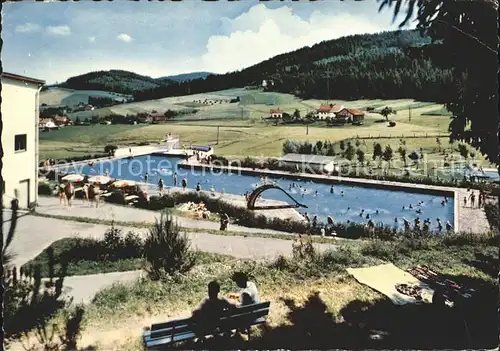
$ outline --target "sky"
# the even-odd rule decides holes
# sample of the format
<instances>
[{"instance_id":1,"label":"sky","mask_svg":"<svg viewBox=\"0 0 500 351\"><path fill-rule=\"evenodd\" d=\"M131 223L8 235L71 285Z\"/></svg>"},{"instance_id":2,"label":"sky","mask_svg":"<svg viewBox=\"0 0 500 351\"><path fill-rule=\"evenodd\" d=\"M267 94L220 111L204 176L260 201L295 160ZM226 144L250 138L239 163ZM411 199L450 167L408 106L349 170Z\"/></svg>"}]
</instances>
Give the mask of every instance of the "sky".
<instances>
[{"instance_id":1,"label":"sky","mask_svg":"<svg viewBox=\"0 0 500 351\"><path fill-rule=\"evenodd\" d=\"M137 2L122 0L110 2L96 2L84 0L79 2L40 2L26 1L3 4L2 14L3 22L2 36L3 40L2 59L3 70L44 80L49 84L65 81L69 77L93 71L115 69L122 69L156 78L169 75L201 71L224 73L241 69L283 53L347 35L397 30L399 21L392 22L392 10L378 11L379 2L372 0L358 1L348 0L286 1L274 0L262 2L256 0L220 1L185 0L181 2ZM413 22L408 28L415 27Z\"/></svg>"}]
</instances>

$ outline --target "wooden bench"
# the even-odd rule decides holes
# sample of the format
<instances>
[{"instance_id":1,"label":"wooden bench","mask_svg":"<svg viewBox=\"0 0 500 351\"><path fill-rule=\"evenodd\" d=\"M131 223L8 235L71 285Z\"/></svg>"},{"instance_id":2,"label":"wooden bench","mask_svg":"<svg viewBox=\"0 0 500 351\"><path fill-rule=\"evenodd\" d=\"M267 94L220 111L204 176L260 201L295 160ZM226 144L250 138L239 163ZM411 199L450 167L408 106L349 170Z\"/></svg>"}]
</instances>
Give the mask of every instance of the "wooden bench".
<instances>
[{"instance_id":1,"label":"wooden bench","mask_svg":"<svg viewBox=\"0 0 500 351\"><path fill-rule=\"evenodd\" d=\"M173 320L165 323L153 324L150 330L144 332L143 337L145 345L148 350L164 348L175 343L183 341L192 340L198 337L195 332L195 322L191 318ZM244 329L250 337L250 326L261 324L265 322L265 318L269 313L270 301L257 304L249 305L232 309L215 323L211 331L205 333L206 336Z\"/></svg>"}]
</instances>

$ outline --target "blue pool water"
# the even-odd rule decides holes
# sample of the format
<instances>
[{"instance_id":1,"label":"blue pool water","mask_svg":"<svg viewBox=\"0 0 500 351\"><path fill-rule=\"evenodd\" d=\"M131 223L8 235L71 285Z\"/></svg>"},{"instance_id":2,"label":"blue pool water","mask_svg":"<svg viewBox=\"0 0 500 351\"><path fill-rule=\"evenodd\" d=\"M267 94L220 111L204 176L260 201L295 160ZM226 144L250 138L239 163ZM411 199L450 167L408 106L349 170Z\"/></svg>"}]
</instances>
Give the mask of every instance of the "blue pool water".
<instances>
[{"instance_id":1,"label":"blue pool water","mask_svg":"<svg viewBox=\"0 0 500 351\"><path fill-rule=\"evenodd\" d=\"M327 216L333 216L336 222L346 222L367 223L366 214L376 223L382 222L387 225L395 225L395 218L398 218L397 227L403 227L403 216L413 224L414 218L419 217L422 221L427 218L431 219L432 229L437 225L436 219L440 217L443 227L448 219L453 224L453 198L449 198L445 207L441 203L444 199L444 195L440 196L400 191L334 184L334 194L330 193L330 184L314 182L309 180L277 178L269 177L268 182L274 182L287 191L299 202L307 205L308 209L299 209L302 213L307 212L310 218L317 215L320 220L326 222ZM91 176L105 174L107 169L111 177L119 179L125 179L144 182L144 173L148 172L148 182L155 189L159 179L163 177L166 187L173 186L172 172L177 172L179 187L183 178L187 178L188 188L195 188L199 181L204 191L214 187L216 191L239 195L243 194L247 191L251 192L260 183L260 176L240 175L233 173L220 173L220 171L202 171L178 168L177 164L182 158L150 156L140 156L135 158L101 162L92 167L87 165L70 171ZM292 201L284 194L276 189L263 192L263 198L285 201L289 203ZM293 183L297 185L289 191L289 186ZM363 209L363 216L359 216ZM413 208L409 209L410 203ZM421 210L420 214L415 211Z\"/></svg>"}]
</instances>

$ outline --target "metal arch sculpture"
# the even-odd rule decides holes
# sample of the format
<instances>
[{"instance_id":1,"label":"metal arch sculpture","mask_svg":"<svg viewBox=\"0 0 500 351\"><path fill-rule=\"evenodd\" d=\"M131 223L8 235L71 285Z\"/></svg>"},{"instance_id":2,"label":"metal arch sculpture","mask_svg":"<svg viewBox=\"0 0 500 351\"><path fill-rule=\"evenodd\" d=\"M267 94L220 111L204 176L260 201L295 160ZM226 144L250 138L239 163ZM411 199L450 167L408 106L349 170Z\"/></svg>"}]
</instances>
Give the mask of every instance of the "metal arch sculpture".
<instances>
[{"instance_id":1,"label":"metal arch sculpture","mask_svg":"<svg viewBox=\"0 0 500 351\"><path fill-rule=\"evenodd\" d=\"M301 207L304 208L308 208L306 205L302 204L297 201L289 194L285 190L278 186L270 184L266 184L259 187L254 190L250 195L247 202L247 208L251 210L269 210L276 209L297 208ZM294 204L279 205L263 206L255 206L255 203L259 196L265 191L271 189L277 189L281 191L287 195L291 199L296 203Z\"/></svg>"}]
</instances>

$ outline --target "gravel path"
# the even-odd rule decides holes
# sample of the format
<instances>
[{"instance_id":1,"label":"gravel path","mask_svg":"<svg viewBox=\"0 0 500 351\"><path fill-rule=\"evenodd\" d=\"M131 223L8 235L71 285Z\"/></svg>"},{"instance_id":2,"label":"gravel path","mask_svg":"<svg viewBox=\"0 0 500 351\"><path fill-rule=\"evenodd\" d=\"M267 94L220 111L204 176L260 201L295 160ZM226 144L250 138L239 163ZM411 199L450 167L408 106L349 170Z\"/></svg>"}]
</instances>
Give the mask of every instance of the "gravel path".
<instances>
[{"instance_id":1,"label":"gravel path","mask_svg":"<svg viewBox=\"0 0 500 351\"><path fill-rule=\"evenodd\" d=\"M19 218L15 236L10 246L11 251L17 254L12 263L19 267L36 256L54 241L68 237L82 237L103 238L108 226L69 221L27 215ZM280 255L288 256L292 254L292 241L279 239L254 237L234 236L224 236L197 232L188 234L192 241L192 247L206 252L230 255L239 258L258 260L265 260L274 258ZM75 302L88 302L100 290L118 281L134 281L141 272L133 271L131 272L120 272L81 276L66 277L64 285L65 289L69 296L73 296ZM126 232L130 230L145 236L147 229L142 229L116 226ZM315 244L320 251L335 247L333 244ZM8 221L4 225L4 229L8 229L9 225Z\"/></svg>"}]
</instances>

